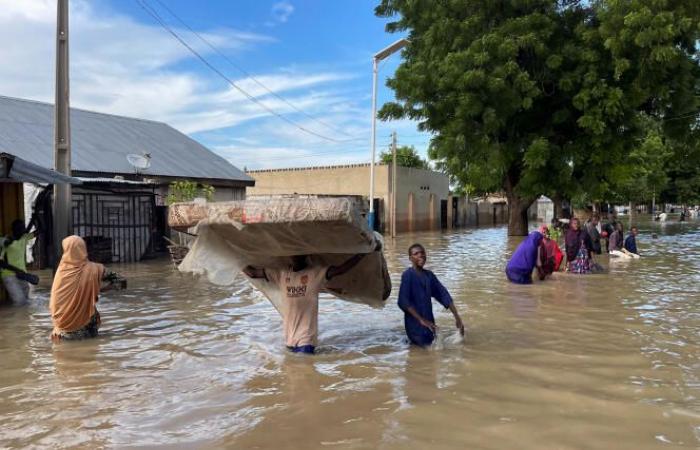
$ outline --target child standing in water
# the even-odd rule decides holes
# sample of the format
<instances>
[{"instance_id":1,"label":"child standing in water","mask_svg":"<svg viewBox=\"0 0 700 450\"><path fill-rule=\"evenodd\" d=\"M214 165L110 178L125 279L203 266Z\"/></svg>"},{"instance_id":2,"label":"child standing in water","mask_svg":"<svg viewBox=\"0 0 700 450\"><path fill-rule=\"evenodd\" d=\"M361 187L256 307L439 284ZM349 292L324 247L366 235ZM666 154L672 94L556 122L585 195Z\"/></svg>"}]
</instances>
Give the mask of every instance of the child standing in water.
<instances>
[{"instance_id":1,"label":"child standing in water","mask_svg":"<svg viewBox=\"0 0 700 450\"><path fill-rule=\"evenodd\" d=\"M405 327L407 335L412 344L420 346L428 346L433 342L437 329L433 316L431 299L434 298L446 308L450 309L456 321L456 327L464 336L464 326L452 299L449 293L432 272L423 268L427 259L424 247L419 244L413 244L408 252L412 267L404 271L402 275L398 301L398 305L405 314Z\"/></svg>"}]
</instances>

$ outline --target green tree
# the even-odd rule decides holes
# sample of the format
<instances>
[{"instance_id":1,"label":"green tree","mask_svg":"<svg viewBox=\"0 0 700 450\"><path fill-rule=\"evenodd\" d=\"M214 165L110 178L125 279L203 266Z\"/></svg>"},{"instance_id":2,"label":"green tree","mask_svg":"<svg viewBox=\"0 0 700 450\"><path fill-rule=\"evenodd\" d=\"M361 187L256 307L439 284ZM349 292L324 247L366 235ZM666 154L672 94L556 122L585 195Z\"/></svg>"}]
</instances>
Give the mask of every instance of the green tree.
<instances>
[{"instance_id":1,"label":"green tree","mask_svg":"<svg viewBox=\"0 0 700 450\"><path fill-rule=\"evenodd\" d=\"M443 1L383 0L376 10L377 15L396 19L387 25L388 32L408 31L410 43L403 52L404 60L388 83L398 101L384 105L380 112L381 119L411 118L420 121L420 128L434 133L428 154L462 184L472 184L477 191L504 190L510 204L509 235L521 235L527 233L527 208L540 193L555 198L587 197L596 202L608 196L621 170L617 164L630 165L632 152L647 138L649 121L662 122L663 118L699 109L695 90L698 78L695 42L698 37L699 2L692 0L616 0L601 1L549 0L449 0ZM688 131L696 115L673 124L680 136ZM666 137L668 126L659 125L661 136Z\"/></svg>"},{"instance_id":2,"label":"green tree","mask_svg":"<svg viewBox=\"0 0 700 450\"><path fill-rule=\"evenodd\" d=\"M426 169L430 169L428 162L418 154L414 146L398 146L396 153L397 165L403 167ZM391 150L380 152L380 159L383 164L392 164L393 160L393 156Z\"/></svg>"},{"instance_id":3,"label":"green tree","mask_svg":"<svg viewBox=\"0 0 700 450\"><path fill-rule=\"evenodd\" d=\"M686 144L677 146L667 164L666 173L669 179L659 197L661 201L672 203L678 203L692 205L700 204L700 136L692 136Z\"/></svg>"},{"instance_id":4,"label":"green tree","mask_svg":"<svg viewBox=\"0 0 700 450\"><path fill-rule=\"evenodd\" d=\"M624 202L631 201L637 203L648 202L654 196L665 188L668 181L666 166L673 154L672 143L668 142L658 129L651 128L645 139L631 151L626 160L613 165L611 171L610 191L608 195L609 199L618 202Z\"/></svg>"}]
</instances>

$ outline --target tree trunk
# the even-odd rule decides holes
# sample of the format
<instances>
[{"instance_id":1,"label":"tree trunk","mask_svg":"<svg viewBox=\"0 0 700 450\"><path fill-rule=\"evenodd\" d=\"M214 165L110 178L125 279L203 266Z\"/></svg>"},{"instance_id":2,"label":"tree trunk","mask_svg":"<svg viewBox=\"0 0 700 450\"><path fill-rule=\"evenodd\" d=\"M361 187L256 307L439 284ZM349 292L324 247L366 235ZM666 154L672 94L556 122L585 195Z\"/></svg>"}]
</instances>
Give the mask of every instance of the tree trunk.
<instances>
[{"instance_id":1,"label":"tree trunk","mask_svg":"<svg viewBox=\"0 0 700 450\"><path fill-rule=\"evenodd\" d=\"M631 223L635 218L636 213L635 208L636 206L634 202L630 201L629 204L629 219Z\"/></svg>"},{"instance_id":2,"label":"tree trunk","mask_svg":"<svg viewBox=\"0 0 700 450\"><path fill-rule=\"evenodd\" d=\"M528 233L528 217L527 215L528 209L532 202L526 199L524 199L512 193L507 193L509 211L508 234L510 236L526 236Z\"/></svg>"},{"instance_id":3,"label":"tree trunk","mask_svg":"<svg viewBox=\"0 0 700 450\"><path fill-rule=\"evenodd\" d=\"M508 236L526 236L528 233L528 219L527 212L534 199L526 199L516 194L516 186L519 180L519 170L515 167L511 167L506 176L504 186L505 193L507 198L509 211Z\"/></svg>"}]
</instances>

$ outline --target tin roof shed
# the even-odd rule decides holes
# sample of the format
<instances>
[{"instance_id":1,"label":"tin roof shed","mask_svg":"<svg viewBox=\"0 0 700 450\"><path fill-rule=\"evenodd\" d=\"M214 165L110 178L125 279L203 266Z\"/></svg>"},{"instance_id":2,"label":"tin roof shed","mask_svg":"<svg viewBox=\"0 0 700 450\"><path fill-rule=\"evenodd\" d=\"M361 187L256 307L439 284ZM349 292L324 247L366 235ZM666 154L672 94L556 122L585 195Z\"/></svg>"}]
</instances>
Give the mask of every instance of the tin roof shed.
<instances>
[{"instance_id":1,"label":"tin roof shed","mask_svg":"<svg viewBox=\"0 0 700 450\"><path fill-rule=\"evenodd\" d=\"M150 168L138 171L144 177L184 178L252 187L255 183L253 179L221 157L189 137L164 123L94 112L71 108L71 144L72 148L71 163L74 176L106 176L115 175L134 176L135 170L127 160L126 155L148 153L151 157ZM54 108L52 104L0 96L0 152L12 153L31 163L47 168L53 168Z\"/></svg>"}]
</instances>

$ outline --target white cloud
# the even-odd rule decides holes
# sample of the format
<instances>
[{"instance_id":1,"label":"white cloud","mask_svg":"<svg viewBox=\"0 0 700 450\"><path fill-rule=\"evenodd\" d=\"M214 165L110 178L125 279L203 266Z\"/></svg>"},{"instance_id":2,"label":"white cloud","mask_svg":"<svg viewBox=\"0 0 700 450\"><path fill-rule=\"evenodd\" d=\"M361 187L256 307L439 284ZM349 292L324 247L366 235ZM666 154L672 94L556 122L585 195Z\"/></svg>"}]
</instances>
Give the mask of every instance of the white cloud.
<instances>
[{"instance_id":1,"label":"white cloud","mask_svg":"<svg viewBox=\"0 0 700 450\"><path fill-rule=\"evenodd\" d=\"M369 162L369 153L363 149L355 150L351 149L321 150L305 147L261 146L253 147L235 146L216 147L215 151L238 167L253 170L260 169L336 165L362 163Z\"/></svg>"},{"instance_id":2,"label":"white cloud","mask_svg":"<svg viewBox=\"0 0 700 450\"><path fill-rule=\"evenodd\" d=\"M281 1L272 5L271 14L275 22L280 23L286 23L291 15L294 11L293 5L287 1ZM270 22L267 23L270 24Z\"/></svg>"},{"instance_id":3,"label":"white cloud","mask_svg":"<svg viewBox=\"0 0 700 450\"><path fill-rule=\"evenodd\" d=\"M96 11L87 0L72 0L71 5L70 30L71 104L76 107L110 113L165 121L189 133L231 126L270 114L252 103L232 87L206 70L196 72L174 68L178 64L194 58L189 51L158 26L139 23L132 18L109 11ZM0 46L0 94L51 102L54 97L55 26L56 0L0 0L0 40L18 44ZM285 73L261 75L255 77L275 93L298 91L349 78L343 73ZM267 36L227 29L200 32L206 39L223 51L244 51L254 45L271 41ZM293 112L290 107L272 96L251 79L245 78L235 82L254 96L261 98L268 107L283 112ZM301 92L292 99L299 108L309 108L320 104L325 100L315 92ZM180 32L200 52L207 55L211 50L189 34Z\"/></svg>"},{"instance_id":4,"label":"white cloud","mask_svg":"<svg viewBox=\"0 0 700 450\"><path fill-rule=\"evenodd\" d=\"M301 114L248 77L233 80L265 105L306 129L338 139L349 139L332 128L344 130L347 134L363 137L359 141L332 143L311 135L273 116L212 73L201 67L191 53L157 25L141 22L114 11L96 9L97 2L86 0L71 0L70 34L71 106L79 108L167 122L185 133L199 133L199 141L214 143L233 163L250 167L271 167L359 162L368 161L369 129L369 102L342 87L356 75L347 73L285 67L274 73L256 74L256 79L303 111L329 124L330 128ZM54 102L56 0L0 0L0 40L6 44L0 47L0 95ZM199 30L209 41L228 54L242 53L274 41L267 36L229 29ZM187 32L178 31L202 54L211 57L211 50ZM293 11L292 5L281 1L279 20L284 22ZM218 67L229 75L231 67L223 65ZM378 138L378 150L383 143Z\"/></svg>"}]
</instances>

